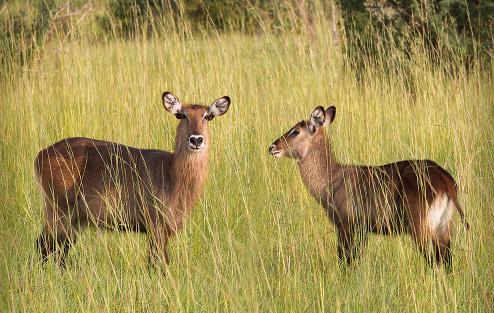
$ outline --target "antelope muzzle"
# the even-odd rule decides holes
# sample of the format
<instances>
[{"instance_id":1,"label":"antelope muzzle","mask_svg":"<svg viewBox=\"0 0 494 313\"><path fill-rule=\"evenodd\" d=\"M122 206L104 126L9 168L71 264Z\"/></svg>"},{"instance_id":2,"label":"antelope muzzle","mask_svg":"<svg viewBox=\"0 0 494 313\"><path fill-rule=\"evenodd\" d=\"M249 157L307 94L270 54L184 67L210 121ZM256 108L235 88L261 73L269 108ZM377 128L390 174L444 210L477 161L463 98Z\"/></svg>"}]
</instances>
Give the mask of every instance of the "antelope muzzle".
<instances>
[{"instance_id":1,"label":"antelope muzzle","mask_svg":"<svg viewBox=\"0 0 494 313\"><path fill-rule=\"evenodd\" d=\"M199 151L203 149L205 145L203 136L201 135L191 135L189 138L188 145L190 150L193 151Z\"/></svg>"}]
</instances>

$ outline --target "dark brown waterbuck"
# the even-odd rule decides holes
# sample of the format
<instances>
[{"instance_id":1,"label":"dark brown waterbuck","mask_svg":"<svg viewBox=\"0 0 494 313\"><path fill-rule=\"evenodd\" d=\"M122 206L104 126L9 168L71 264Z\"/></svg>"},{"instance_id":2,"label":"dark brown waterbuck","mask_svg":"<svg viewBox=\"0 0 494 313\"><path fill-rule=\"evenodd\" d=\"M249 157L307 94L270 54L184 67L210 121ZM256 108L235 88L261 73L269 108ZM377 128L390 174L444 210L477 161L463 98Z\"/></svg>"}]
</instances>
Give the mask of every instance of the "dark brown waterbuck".
<instances>
[{"instance_id":1,"label":"dark brown waterbuck","mask_svg":"<svg viewBox=\"0 0 494 313\"><path fill-rule=\"evenodd\" d=\"M312 113L309 119L299 122L270 146L268 151L275 157L285 156L296 159L303 182L313 197L320 201L329 217L336 227L338 235L338 255L341 261L350 264L357 254L359 248L366 242L367 233L390 234L409 233L428 261L433 261L437 264L445 264L449 269L452 261L450 246L450 226L454 209L458 211L465 228L469 227L457 199L457 186L452 176L435 162L428 160L407 160L380 166L365 166L345 165L338 163L334 156L323 126L329 125L335 119L336 109L333 105L326 110L319 105Z\"/></svg>"},{"instance_id":2,"label":"dark brown waterbuck","mask_svg":"<svg viewBox=\"0 0 494 313\"><path fill-rule=\"evenodd\" d=\"M167 246L170 237L182 228L185 219L201 194L208 172L208 152L211 144L207 123L217 116L223 115L229 108L230 98L226 96L218 99L209 106L197 105L182 105L176 97L166 91L162 96L163 104L166 110L180 119L176 132L174 152L146 149L139 149L115 143L85 138L70 138L62 140L39 152L35 162L35 170L43 191L46 215L43 230L36 242L44 264L50 254L55 254L57 263L64 268L67 253L81 229L89 225L116 230L128 230L148 233L150 247L150 261L160 264L168 264Z\"/></svg>"}]
</instances>

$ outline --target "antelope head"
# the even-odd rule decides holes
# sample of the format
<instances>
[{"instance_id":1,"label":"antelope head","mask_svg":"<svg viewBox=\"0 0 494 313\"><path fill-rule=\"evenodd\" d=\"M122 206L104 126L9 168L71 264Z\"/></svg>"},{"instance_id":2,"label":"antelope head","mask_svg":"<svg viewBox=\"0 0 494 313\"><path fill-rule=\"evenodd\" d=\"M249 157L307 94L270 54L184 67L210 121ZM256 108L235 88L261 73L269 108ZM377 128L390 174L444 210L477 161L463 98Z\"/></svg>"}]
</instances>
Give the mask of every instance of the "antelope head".
<instances>
[{"instance_id":1,"label":"antelope head","mask_svg":"<svg viewBox=\"0 0 494 313\"><path fill-rule=\"evenodd\" d=\"M291 129L275 141L269 148L269 153L276 157L282 157L284 156L297 159L303 159L307 152L311 147L316 138L323 135L321 127L328 125L335 119L336 109L333 105L326 110L321 106L317 106L311 114L308 120L303 120L294 125Z\"/></svg>"},{"instance_id":2,"label":"antelope head","mask_svg":"<svg viewBox=\"0 0 494 313\"><path fill-rule=\"evenodd\" d=\"M175 142L175 147L176 151L188 151L192 153L199 153L209 148L210 140L209 136L208 123L215 117L220 116L227 112L230 104L230 99L227 95L214 101L211 105L207 106L194 104L188 105L182 105L178 98L168 92L164 92L162 96L163 104L166 110L174 115L180 121L177 128L177 132Z\"/></svg>"}]
</instances>

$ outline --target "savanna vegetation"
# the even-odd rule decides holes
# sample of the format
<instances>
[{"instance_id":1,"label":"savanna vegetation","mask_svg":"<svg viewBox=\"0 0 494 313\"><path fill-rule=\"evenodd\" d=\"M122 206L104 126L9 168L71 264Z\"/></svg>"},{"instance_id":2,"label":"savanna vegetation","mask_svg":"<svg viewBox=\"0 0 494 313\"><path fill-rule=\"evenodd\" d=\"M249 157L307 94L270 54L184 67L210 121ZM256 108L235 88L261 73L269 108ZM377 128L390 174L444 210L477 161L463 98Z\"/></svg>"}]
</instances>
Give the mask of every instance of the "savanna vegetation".
<instances>
[{"instance_id":1,"label":"savanna vegetation","mask_svg":"<svg viewBox=\"0 0 494 313\"><path fill-rule=\"evenodd\" d=\"M1 44L0 103L0 236L0 312L122 311L127 312L315 312L494 312L494 206L494 69L492 61L493 1L413 1L410 5L395 1L290 1L74 1L18 1L0 1ZM164 276L147 267L148 246L144 235L87 229L70 252L66 271L59 270L52 260L43 268L34 245L43 221L43 202L32 164L38 151L63 138L82 135L143 148L172 149L177 120L162 108L161 93L169 89L184 102L208 103L225 94L233 100L226 115L211 122L212 141L209 176L204 193L183 229L170 244L171 263ZM457 217L453 234L453 268L451 273L429 267L408 236L393 237L373 236L357 262L347 269L338 262L335 230L320 206L305 190L294 162L275 159L267 153L270 143L298 121L308 118L315 106L335 105L338 113L327 132L340 162L377 165L404 159L432 159L450 172L458 182L460 200L471 227L467 233Z\"/></svg>"}]
</instances>

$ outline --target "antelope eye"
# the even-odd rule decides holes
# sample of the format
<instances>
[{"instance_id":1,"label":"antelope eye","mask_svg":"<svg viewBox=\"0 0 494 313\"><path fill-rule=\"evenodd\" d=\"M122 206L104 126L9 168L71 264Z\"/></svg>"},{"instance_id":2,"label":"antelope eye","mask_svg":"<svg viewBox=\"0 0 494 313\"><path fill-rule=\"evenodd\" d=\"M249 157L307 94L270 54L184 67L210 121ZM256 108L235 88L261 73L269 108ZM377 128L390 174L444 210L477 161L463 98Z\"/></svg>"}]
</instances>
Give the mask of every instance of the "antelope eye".
<instances>
[{"instance_id":1,"label":"antelope eye","mask_svg":"<svg viewBox=\"0 0 494 313\"><path fill-rule=\"evenodd\" d=\"M300 131L296 129L292 131L289 136L293 137L297 136L300 132Z\"/></svg>"},{"instance_id":2,"label":"antelope eye","mask_svg":"<svg viewBox=\"0 0 494 313\"><path fill-rule=\"evenodd\" d=\"M207 121L211 121L214 117L214 116L210 114L206 114L204 117L204 119L209 120Z\"/></svg>"}]
</instances>

